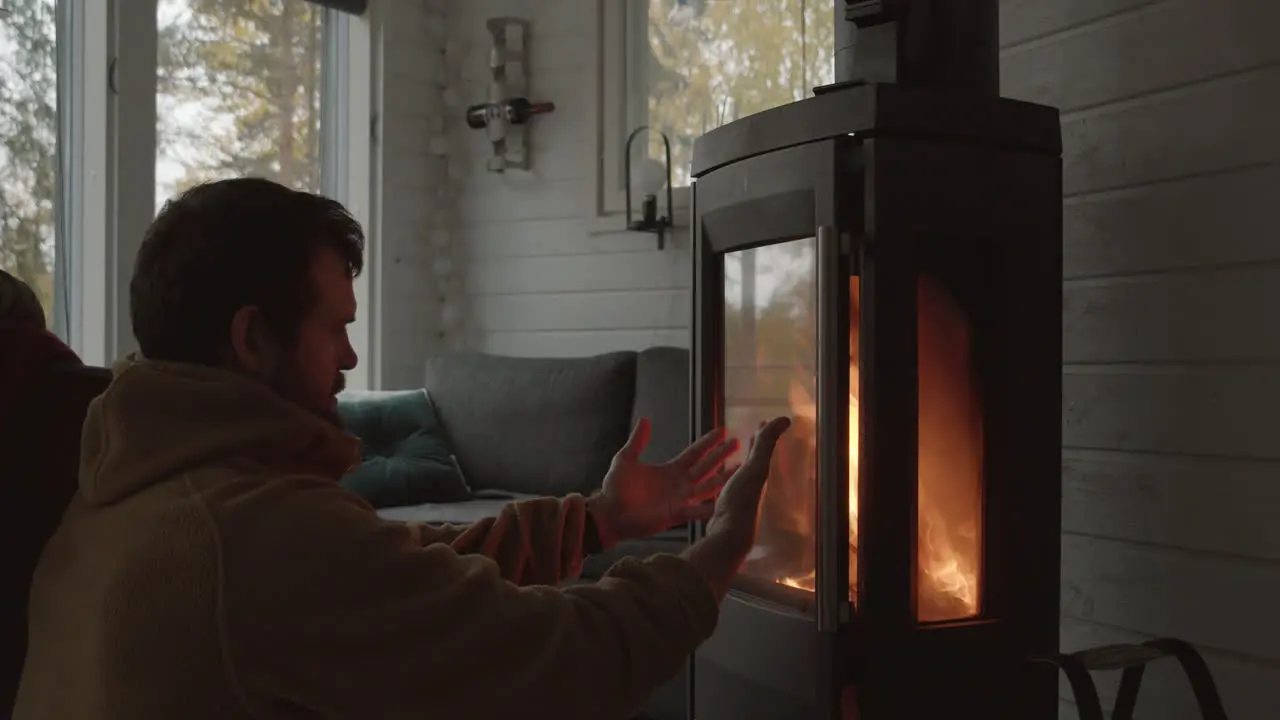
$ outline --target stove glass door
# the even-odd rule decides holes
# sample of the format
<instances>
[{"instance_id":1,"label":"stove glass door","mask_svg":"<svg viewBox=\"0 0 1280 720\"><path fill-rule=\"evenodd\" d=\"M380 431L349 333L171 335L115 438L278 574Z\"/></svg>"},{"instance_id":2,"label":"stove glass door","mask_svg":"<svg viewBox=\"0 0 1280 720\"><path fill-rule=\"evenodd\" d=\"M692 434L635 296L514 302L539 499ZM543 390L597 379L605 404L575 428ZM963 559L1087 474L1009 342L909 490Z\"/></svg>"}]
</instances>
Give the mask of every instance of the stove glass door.
<instances>
[{"instance_id":1,"label":"stove glass door","mask_svg":"<svg viewBox=\"0 0 1280 720\"><path fill-rule=\"evenodd\" d=\"M741 572L741 583L752 591L771 596L793 597L805 605L812 604L816 571L817 484L818 258L816 238L807 237L724 254L724 355L723 420L729 434L741 440L744 454L754 431L762 421L777 415L792 416L793 424L778 445L763 500L757 541Z\"/></svg>"}]
</instances>

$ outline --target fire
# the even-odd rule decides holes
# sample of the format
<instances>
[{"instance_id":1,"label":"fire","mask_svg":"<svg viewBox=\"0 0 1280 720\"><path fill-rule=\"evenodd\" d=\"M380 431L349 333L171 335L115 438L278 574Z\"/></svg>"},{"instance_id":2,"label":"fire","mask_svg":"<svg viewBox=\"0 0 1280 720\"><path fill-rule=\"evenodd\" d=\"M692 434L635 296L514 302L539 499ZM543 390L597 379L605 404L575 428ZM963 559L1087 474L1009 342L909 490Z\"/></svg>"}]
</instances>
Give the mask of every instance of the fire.
<instances>
[{"instance_id":1,"label":"fire","mask_svg":"<svg viewBox=\"0 0 1280 720\"><path fill-rule=\"evenodd\" d=\"M981 427L977 393L970 374L967 323L940 288L922 283L920 290L920 317L919 366L920 380L918 512L918 615L921 621L955 620L977 615L980 603L979 588L981 497ZM851 354L848 412L850 598L856 596L859 441L858 369L855 350ZM791 379L787 400L793 417L809 421L808 427L816 427L816 402L799 378ZM809 591L815 590L815 572L777 578L778 583ZM851 346L857 347L857 320L851 330ZM816 444L816 432L805 441L811 452ZM851 292L856 294L858 286L856 277L851 282ZM812 528L811 512L804 521Z\"/></svg>"},{"instance_id":2,"label":"fire","mask_svg":"<svg viewBox=\"0 0 1280 720\"><path fill-rule=\"evenodd\" d=\"M859 454L859 422L860 414L856 394L850 391L849 398L848 425L848 451L850 475L848 506L848 513L850 532L850 574L851 582L850 595L852 598L857 575L856 566L857 543L856 539L858 508L857 485L857 473ZM816 420L816 405L800 383L793 380L789 388L789 405L793 416L801 415ZM783 577L778 580L781 584L812 592L816 590L816 571L799 577ZM851 366L850 388L857 387L857 366Z\"/></svg>"}]
</instances>

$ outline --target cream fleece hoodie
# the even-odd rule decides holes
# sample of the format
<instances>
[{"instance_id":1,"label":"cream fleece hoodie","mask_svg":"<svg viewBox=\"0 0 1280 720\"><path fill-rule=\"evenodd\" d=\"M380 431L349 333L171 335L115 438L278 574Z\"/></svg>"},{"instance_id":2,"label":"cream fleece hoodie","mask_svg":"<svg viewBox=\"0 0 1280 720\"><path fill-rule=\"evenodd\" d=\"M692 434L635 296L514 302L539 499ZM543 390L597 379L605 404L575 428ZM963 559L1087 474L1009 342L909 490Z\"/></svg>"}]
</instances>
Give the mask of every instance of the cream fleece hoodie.
<instances>
[{"instance_id":1,"label":"cream fleece hoodie","mask_svg":"<svg viewBox=\"0 0 1280 720\"><path fill-rule=\"evenodd\" d=\"M597 584L561 590L548 586L579 571L585 510L581 496L515 503L497 519L464 528L436 528L383 521L362 501L335 483L356 458L358 442L251 381L211 368L128 360L117 366L112 386L90 407L83 434L80 488L42 557L33 582L28 656L13 717L17 720L261 720L500 719L608 720L625 717L655 687L675 674L688 654L715 629L718 603L697 570L673 555L621 561Z\"/></svg>"}]
</instances>

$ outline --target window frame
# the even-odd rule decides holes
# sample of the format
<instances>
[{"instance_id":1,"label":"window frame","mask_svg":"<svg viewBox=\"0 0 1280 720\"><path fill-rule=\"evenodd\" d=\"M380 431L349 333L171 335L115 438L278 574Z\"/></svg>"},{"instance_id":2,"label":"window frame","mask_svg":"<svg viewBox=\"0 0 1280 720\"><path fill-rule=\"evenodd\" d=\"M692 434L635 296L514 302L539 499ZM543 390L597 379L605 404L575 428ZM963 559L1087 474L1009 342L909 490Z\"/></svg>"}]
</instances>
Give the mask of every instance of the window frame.
<instances>
[{"instance_id":1,"label":"window frame","mask_svg":"<svg viewBox=\"0 0 1280 720\"><path fill-rule=\"evenodd\" d=\"M325 74L322 95L322 187L324 193L344 204L366 232L365 269L354 281L358 310L356 318L348 330L350 340L361 360L356 368L347 373L347 388L368 390L381 388L380 363L378 359L381 335L381 309L377 301L380 275L377 168L376 124L380 67L377 58L381 41L379 1L369 0L364 13L358 15L325 6Z\"/></svg>"},{"instance_id":2,"label":"window frame","mask_svg":"<svg viewBox=\"0 0 1280 720\"><path fill-rule=\"evenodd\" d=\"M65 21L71 41L65 51L69 73L60 126L64 131L68 156L60 161L65 171L61 184L64 201L60 212L68 232L63 246L69 256L69 343L87 364L106 365L137 350L130 322L128 293L134 257L154 213L156 129L156 0L126 0L105 0L61 0L66 6Z\"/></svg>"},{"instance_id":3,"label":"window frame","mask_svg":"<svg viewBox=\"0 0 1280 720\"><path fill-rule=\"evenodd\" d=\"M625 146L628 134L642 123L633 109L647 105L648 91L646 73L642 63L634 62L634 53L648 41L648 22L644 3L631 0L594 0L593 9L596 14L597 40L596 75L594 79L595 100L591 105L595 113L596 146L590 176L596 180L591 185L588 207L592 209L596 232L612 232L625 230L626 192L623 174ZM673 214L676 227L688 227L692 192L690 185L672 187ZM659 212L665 212L665 198L660 198Z\"/></svg>"},{"instance_id":4,"label":"window frame","mask_svg":"<svg viewBox=\"0 0 1280 720\"><path fill-rule=\"evenodd\" d=\"M59 227L56 266L65 276L65 287L54 291L65 303L55 311L69 344L89 364L106 365L137 349L129 317L128 286L137 249L155 213L156 120L157 0L58 0L58 97ZM366 271L355 283L360 313L351 329L351 340L363 363L348 378L350 387L375 388L378 380L374 361L379 322L376 302L377 248L372 127L375 105L376 1L370 1L368 11L360 16L334 9L335 3L319 3L326 11L326 69L321 120L338 131L324 131L321 159L324 192L343 202L367 230Z\"/></svg>"},{"instance_id":5,"label":"window frame","mask_svg":"<svg viewBox=\"0 0 1280 720\"><path fill-rule=\"evenodd\" d=\"M321 167L322 193L339 201L350 189L346 187L348 160L346 153L346 136L349 131L350 117L346 111L350 89L349 68L344 67L350 44L350 23L348 14L326 6L323 10L323 46L321 104Z\"/></svg>"},{"instance_id":6,"label":"window frame","mask_svg":"<svg viewBox=\"0 0 1280 720\"><path fill-rule=\"evenodd\" d=\"M56 99L56 158L57 162L55 216L55 246L53 332L69 344L77 332L72 319L80 314L72 306L80 299L77 284L73 281L77 243L71 242L73 236L71 204L75 196L71 193L72 161L79 147L71 146L75 135L72 123L75 117L69 110L81 76L73 70L78 59L77 48L84 44L76 42L76 32L81 28L68 0L57 0L55 7Z\"/></svg>"},{"instance_id":7,"label":"window frame","mask_svg":"<svg viewBox=\"0 0 1280 720\"><path fill-rule=\"evenodd\" d=\"M108 300L113 294L115 270L109 230L114 215L109 197L113 122L108 59L114 56L112 22L114 0L95 2L91 0L61 0L59 28L68 42L57 50L67 72L59 77L59 149L61 205L58 212L66 235L58 242L68 258L64 266L69 285L57 294L66 299L67 341L86 363L104 366L109 360L115 319Z\"/></svg>"},{"instance_id":8,"label":"window frame","mask_svg":"<svg viewBox=\"0 0 1280 720\"><path fill-rule=\"evenodd\" d=\"M155 198L157 143L157 55L158 51L157 0L112 0L114 53L108 71L112 143L109 147L108 198L113 221L108 224L111 256L115 269L107 302L112 316L107 347L110 359L120 358L137 350L129 310L129 286L135 257L147 230L156 213Z\"/></svg>"}]
</instances>

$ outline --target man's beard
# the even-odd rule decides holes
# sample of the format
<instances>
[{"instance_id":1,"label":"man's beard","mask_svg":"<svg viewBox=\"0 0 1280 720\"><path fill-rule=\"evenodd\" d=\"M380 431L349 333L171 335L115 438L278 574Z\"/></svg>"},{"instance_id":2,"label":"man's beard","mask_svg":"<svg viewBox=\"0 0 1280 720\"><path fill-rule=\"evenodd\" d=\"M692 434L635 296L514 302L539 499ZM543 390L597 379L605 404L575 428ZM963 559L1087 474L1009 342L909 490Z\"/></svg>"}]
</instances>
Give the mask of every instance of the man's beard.
<instances>
[{"instance_id":1,"label":"man's beard","mask_svg":"<svg viewBox=\"0 0 1280 720\"><path fill-rule=\"evenodd\" d=\"M281 365L272 378L270 385L278 395L292 402L311 414L340 429L342 428L342 423L336 407L328 401L344 390L346 386L345 374L340 372L336 374L332 384L330 394L322 398L310 397L307 388L298 386L297 379L304 376L293 365L286 363Z\"/></svg>"},{"instance_id":2,"label":"man's beard","mask_svg":"<svg viewBox=\"0 0 1280 720\"><path fill-rule=\"evenodd\" d=\"M343 429L343 423L335 405L331 406L326 405L324 408L318 409L317 414L322 418L338 429ZM331 396L335 397L344 390L346 385L345 374L340 372L336 375L331 392Z\"/></svg>"},{"instance_id":3,"label":"man's beard","mask_svg":"<svg viewBox=\"0 0 1280 720\"><path fill-rule=\"evenodd\" d=\"M318 415L334 427L339 429L344 429L342 423L342 416L338 415L338 405L333 405L321 410ZM333 396L337 397L338 393L347 389L347 375L343 373L338 373L338 377L333 378Z\"/></svg>"}]
</instances>

